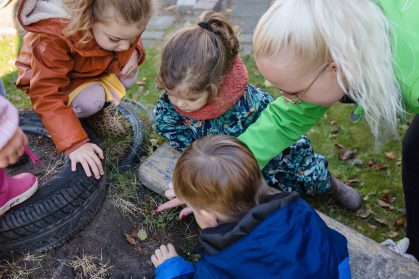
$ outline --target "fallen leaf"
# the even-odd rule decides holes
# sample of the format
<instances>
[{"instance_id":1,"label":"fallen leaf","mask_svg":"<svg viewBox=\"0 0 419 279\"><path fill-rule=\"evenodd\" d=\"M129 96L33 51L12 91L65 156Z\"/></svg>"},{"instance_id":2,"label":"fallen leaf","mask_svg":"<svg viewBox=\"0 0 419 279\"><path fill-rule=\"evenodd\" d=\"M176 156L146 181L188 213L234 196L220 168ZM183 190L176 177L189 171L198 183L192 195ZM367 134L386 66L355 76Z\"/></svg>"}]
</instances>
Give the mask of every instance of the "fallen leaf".
<instances>
[{"instance_id":1,"label":"fallen leaf","mask_svg":"<svg viewBox=\"0 0 419 279\"><path fill-rule=\"evenodd\" d=\"M388 166L383 163L376 163L378 164L373 164L372 167L373 170L384 170L388 168Z\"/></svg>"},{"instance_id":2,"label":"fallen leaf","mask_svg":"<svg viewBox=\"0 0 419 279\"><path fill-rule=\"evenodd\" d=\"M21 101L22 99L22 97L17 95L13 95L11 98L15 101Z\"/></svg>"},{"instance_id":3,"label":"fallen leaf","mask_svg":"<svg viewBox=\"0 0 419 279\"><path fill-rule=\"evenodd\" d=\"M331 129L331 133L334 134L338 134L339 133L341 129L337 126L335 126L335 127Z\"/></svg>"},{"instance_id":4,"label":"fallen leaf","mask_svg":"<svg viewBox=\"0 0 419 279\"><path fill-rule=\"evenodd\" d=\"M339 153L339 158L341 161L345 161L349 159L353 159L356 155L357 153L357 149L351 149L349 150L341 150Z\"/></svg>"},{"instance_id":5,"label":"fallen leaf","mask_svg":"<svg viewBox=\"0 0 419 279\"><path fill-rule=\"evenodd\" d=\"M331 120L329 124L332 126L334 126L338 123L337 122L336 120L332 120L332 122Z\"/></svg>"},{"instance_id":6,"label":"fallen leaf","mask_svg":"<svg viewBox=\"0 0 419 279\"><path fill-rule=\"evenodd\" d=\"M394 223L395 228L396 227L399 227L404 226L405 222L404 219L399 219L401 218L397 219L396 219Z\"/></svg>"},{"instance_id":7,"label":"fallen leaf","mask_svg":"<svg viewBox=\"0 0 419 279\"><path fill-rule=\"evenodd\" d=\"M375 222L376 221L382 225L388 226L388 224L386 220L382 218L375 218Z\"/></svg>"},{"instance_id":8,"label":"fallen leaf","mask_svg":"<svg viewBox=\"0 0 419 279\"><path fill-rule=\"evenodd\" d=\"M367 161L367 165L370 166L374 165L374 161L371 159L370 159Z\"/></svg>"},{"instance_id":9,"label":"fallen leaf","mask_svg":"<svg viewBox=\"0 0 419 279\"><path fill-rule=\"evenodd\" d=\"M384 155L387 159L394 160L396 159L396 155L392 152L385 152Z\"/></svg>"},{"instance_id":10,"label":"fallen leaf","mask_svg":"<svg viewBox=\"0 0 419 279\"><path fill-rule=\"evenodd\" d=\"M131 245L135 245L137 244L135 239L128 234L125 234L126 239Z\"/></svg>"},{"instance_id":11,"label":"fallen leaf","mask_svg":"<svg viewBox=\"0 0 419 279\"><path fill-rule=\"evenodd\" d=\"M344 149L345 148L344 145L337 143L335 143L335 147L339 149Z\"/></svg>"},{"instance_id":12,"label":"fallen leaf","mask_svg":"<svg viewBox=\"0 0 419 279\"><path fill-rule=\"evenodd\" d=\"M372 224L367 224L369 228L373 230L374 232L377 228L378 227Z\"/></svg>"},{"instance_id":13,"label":"fallen leaf","mask_svg":"<svg viewBox=\"0 0 419 279\"><path fill-rule=\"evenodd\" d=\"M381 200L382 200L390 204L392 204L396 199L396 197L392 197L388 194L390 193L388 193L384 194L381 198Z\"/></svg>"},{"instance_id":14,"label":"fallen leaf","mask_svg":"<svg viewBox=\"0 0 419 279\"><path fill-rule=\"evenodd\" d=\"M390 208L391 206L392 205L380 199L377 200L377 201L379 205L380 206L384 208Z\"/></svg>"},{"instance_id":15,"label":"fallen leaf","mask_svg":"<svg viewBox=\"0 0 419 279\"><path fill-rule=\"evenodd\" d=\"M389 231L391 232L386 233L386 236L391 239L392 238L396 238L399 234L400 233L393 231Z\"/></svg>"},{"instance_id":16,"label":"fallen leaf","mask_svg":"<svg viewBox=\"0 0 419 279\"><path fill-rule=\"evenodd\" d=\"M133 238L137 237L139 231L139 227L137 226L138 227L134 227L129 233L129 235Z\"/></svg>"},{"instance_id":17,"label":"fallen leaf","mask_svg":"<svg viewBox=\"0 0 419 279\"><path fill-rule=\"evenodd\" d=\"M146 79L144 78L140 80L137 80L136 83L138 85L145 85L146 83Z\"/></svg>"},{"instance_id":18,"label":"fallen leaf","mask_svg":"<svg viewBox=\"0 0 419 279\"><path fill-rule=\"evenodd\" d=\"M147 239L148 235L147 237L147 233L144 229L140 229L142 230L139 230L137 235L140 240L143 241L146 239Z\"/></svg>"},{"instance_id":19,"label":"fallen leaf","mask_svg":"<svg viewBox=\"0 0 419 279\"><path fill-rule=\"evenodd\" d=\"M360 217L364 219L368 217L372 212L373 211L369 208L362 208L356 211L356 216Z\"/></svg>"},{"instance_id":20,"label":"fallen leaf","mask_svg":"<svg viewBox=\"0 0 419 279\"><path fill-rule=\"evenodd\" d=\"M350 179L347 181L347 185L351 186L356 184L360 184L358 183L362 182L358 179Z\"/></svg>"}]
</instances>

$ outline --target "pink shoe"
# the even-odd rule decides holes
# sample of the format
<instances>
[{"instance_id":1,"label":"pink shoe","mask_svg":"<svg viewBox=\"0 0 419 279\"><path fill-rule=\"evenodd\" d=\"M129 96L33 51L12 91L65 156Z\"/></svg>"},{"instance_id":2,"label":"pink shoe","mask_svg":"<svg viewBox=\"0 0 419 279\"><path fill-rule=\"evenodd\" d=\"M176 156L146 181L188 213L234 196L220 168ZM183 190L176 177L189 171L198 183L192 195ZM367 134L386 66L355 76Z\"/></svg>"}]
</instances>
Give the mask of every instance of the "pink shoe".
<instances>
[{"instance_id":1,"label":"pink shoe","mask_svg":"<svg viewBox=\"0 0 419 279\"><path fill-rule=\"evenodd\" d=\"M12 207L16 205L21 203L26 200L35 193L38 187L38 182L36 177L32 174L28 173L24 173L11 177L7 173L5 169L0 169L0 219L4 213L5 213Z\"/></svg>"}]
</instances>

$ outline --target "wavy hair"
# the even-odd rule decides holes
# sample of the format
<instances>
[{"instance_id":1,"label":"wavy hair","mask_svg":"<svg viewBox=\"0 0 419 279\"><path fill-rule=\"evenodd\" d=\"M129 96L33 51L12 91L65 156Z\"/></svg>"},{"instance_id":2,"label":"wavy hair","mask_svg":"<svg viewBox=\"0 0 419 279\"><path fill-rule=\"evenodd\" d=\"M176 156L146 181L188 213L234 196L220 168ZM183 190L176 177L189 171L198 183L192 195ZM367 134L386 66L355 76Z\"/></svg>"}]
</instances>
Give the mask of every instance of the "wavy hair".
<instances>
[{"instance_id":1,"label":"wavy hair","mask_svg":"<svg viewBox=\"0 0 419 279\"><path fill-rule=\"evenodd\" d=\"M337 77L340 87L359 105L364 109L366 120L379 147L383 139L392 136L398 137L397 128L397 115L404 113L399 86L394 74L392 53L390 41L390 26L381 9L372 0L277 0L261 18L255 30L253 40L255 57L271 57L285 49L305 61L305 67L311 69L324 64L330 57L337 63Z\"/></svg>"},{"instance_id":2,"label":"wavy hair","mask_svg":"<svg viewBox=\"0 0 419 279\"><path fill-rule=\"evenodd\" d=\"M84 43L93 38L91 31L92 26L96 22L103 22L103 16L108 9L111 8L122 18L128 23L133 24L146 24L151 17L156 7L153 0L62 0L63 3L70 15L71 19L64 31L65 36L71 36L80 32L81 36L80 43Z\"/></svg>"}]
</instances>

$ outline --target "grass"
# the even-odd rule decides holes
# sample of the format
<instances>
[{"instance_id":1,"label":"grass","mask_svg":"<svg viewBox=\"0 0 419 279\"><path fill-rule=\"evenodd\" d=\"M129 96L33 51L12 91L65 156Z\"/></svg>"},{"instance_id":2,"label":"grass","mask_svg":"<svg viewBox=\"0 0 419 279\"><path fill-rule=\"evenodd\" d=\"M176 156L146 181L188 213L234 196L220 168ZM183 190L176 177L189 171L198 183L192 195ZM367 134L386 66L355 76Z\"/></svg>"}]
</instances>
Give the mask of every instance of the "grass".
<instances>
[{"instance_id":1,"label":"grass","mask_svg":"<svg viewBox=\"0 0 419 279\"><path fill-rule=\"evenodd\" d=\"M337 205L329 195L308 199L317 209L375 240L380 242L387 238L400 238L404 236L405 219L404 214L404 203L401 179L401 148L400 139L385 144L380 151L377 151L368 127L364 121L354 124L349 118L354 106L335 104L326 114L307 134L312 142L315 151L324 155L328 160L331 173L344 182L350 183L361 192L364 202L362 210L356 213L350 212ZM169 212L159 216L154 213L154 206L163 201L156 196L140 197L138 191L138 184L134 170L125 174L120 174L113 170L111 177L115 182L110 192L119 207L128 214L142 214L145 218L151 232L160 229L176 219L176 212ZM0 75L5 83L9 99L21 109L30 108L30 103L27 96L14 87L14 83L17 73L12 63L16 55L16 47L19 40L15 37L0 38L0 50L3 55L0 59ZM146 62L141 66L138 82L128 93L128 97L151 106L157 102L159 94L154 85L154 77L158 69L158 51L154 49L148 49ZM278 96L277 91L269 86L257 71L253 57L243 57L248 68L251 83L268 91L274 96ZM343 161L339 159L339 151L357 149L356 158ZM147 147L149 153L163 141L153 131L150 135L150 142ZM400 123L400 136L407 128L406 124Z\"/></svg>"}]
</instances>

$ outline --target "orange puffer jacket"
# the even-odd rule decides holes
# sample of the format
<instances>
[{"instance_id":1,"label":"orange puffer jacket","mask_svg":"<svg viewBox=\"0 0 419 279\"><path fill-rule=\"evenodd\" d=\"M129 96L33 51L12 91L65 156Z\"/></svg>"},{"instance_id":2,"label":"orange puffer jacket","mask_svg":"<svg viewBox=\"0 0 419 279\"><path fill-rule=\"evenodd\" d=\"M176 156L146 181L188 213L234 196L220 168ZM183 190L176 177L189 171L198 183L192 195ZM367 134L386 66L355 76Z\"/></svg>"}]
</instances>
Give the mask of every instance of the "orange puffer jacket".
<instances>
[{"instance_id":1,"label":"orange puffer jacket","mask_svg":"<svg viewBox=\"0 0 419 279\"><path fill-rule=\"evenodd\" d=\"M66 26L66 21L61 18L47 18L25 25L23 10L28 10L27 6L35 1L31 0L23 0L18 10L18 18L23 27L29 32L24 38L22 50L16 62L19 73L16 85L30 96L34 110L40 117L45 126L48 130L59 152L73 150L81 144L88 141L88 137L79 120L68 103L68 94L77 87L86 82L96 80L110 73L114 73L119 76L121 70L135 50L137 50L140 64L145 60L145 50L139 37L130 49L116 53L104 50L99 47L94 39L85 44L78 43L81 36L68 37L64 36L63 31Z\"/></svg>"}]
</instances>

